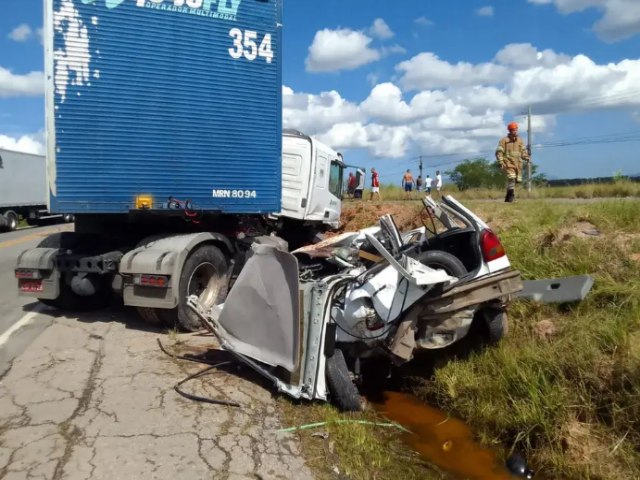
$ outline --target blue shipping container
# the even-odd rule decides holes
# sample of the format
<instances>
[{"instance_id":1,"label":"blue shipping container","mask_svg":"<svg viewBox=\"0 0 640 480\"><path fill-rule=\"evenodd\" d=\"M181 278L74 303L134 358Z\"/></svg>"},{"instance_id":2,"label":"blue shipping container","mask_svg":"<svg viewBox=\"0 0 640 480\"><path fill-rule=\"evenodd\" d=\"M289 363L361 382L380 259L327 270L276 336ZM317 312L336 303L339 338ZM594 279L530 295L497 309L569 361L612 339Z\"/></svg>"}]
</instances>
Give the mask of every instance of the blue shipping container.
<instances>
[{"instance_id":1,"label":"blue shipping container","mask_svg":"<svg viewBox=\"0 0 640 480\"><path fill-rule=\"evenodd\" d=\"M267 213L281 210L281 154L282 134L281 101L281 0L46 0L46 17L48 176L51 210L66 213L124 213L135 207L136 195L152 195L155 208L162 208L169 197L191 201L195 209L216 210L228 213Z\"/></svg>"}]
</instances>

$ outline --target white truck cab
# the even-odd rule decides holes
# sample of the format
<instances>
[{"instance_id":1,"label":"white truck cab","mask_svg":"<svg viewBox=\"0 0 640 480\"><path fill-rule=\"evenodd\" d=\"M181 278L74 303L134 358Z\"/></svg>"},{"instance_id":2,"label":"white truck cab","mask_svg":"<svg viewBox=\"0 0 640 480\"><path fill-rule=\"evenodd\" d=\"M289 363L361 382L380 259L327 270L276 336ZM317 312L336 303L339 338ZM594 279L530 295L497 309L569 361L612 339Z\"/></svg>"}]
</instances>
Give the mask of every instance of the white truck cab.
<instances>
[{"instance_id":1,"label":"white truck cab","mask_svg":"<svg viewBox=\"0 0 640 480\"><path fill-rule=\"evenodd\" d=\"M345 165L340 154L321 142L296 130L285 129L283 133L282 146L282 209L278 216L283 216L302 221L323 223L332 228L338 228L340 224L341 202L343 186L343 173Z\"/></svg>"}]
</instances>

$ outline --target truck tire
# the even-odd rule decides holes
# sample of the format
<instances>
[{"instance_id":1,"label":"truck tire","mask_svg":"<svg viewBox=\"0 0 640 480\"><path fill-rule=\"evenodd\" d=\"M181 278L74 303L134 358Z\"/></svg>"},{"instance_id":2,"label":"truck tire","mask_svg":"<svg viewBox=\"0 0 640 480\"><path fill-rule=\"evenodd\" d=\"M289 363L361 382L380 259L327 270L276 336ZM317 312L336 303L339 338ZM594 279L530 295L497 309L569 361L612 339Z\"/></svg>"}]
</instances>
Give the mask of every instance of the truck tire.
<instances>
[{"instance_id":1,"label":"truck tire","mask_svg":"<svg viewBox=\"0 0 640 480\"><path fill-rule=\"evenodd\" d=\"M62 275L60 281L60 291L59 296L55 299L37 299L44 304L62 310L74 312L79 312L97 310L106 307L109 303L111 299L112 293L109 283L106 278L101 278L99 282L100 287L94 295L88 296L77 295L67 283ZM39 248L75 249L80 243L80 237L72 232L59 232L51 235L42 240L38 245Z\"/></svg>"},{"instance_id":2,"label":"truck tire","mask_svg":"<svg viewBox=\"0 0 640 480\"><path fill-rule=\"evenodd\" d=\"M158 309L147 307L137 307L137 311L142 320L148 323L153 325L162 326L164 322L159 313Z\"/></svg>"},{"instance_id":3,"label":"truck tire","mask_svg":"<svg viewBox=\"0 0 640 480\"><path fill-rule=\"evenodd\" d=\"M170 310L158 310L159 316L168 327L175 326L190 332L201 330L202 326L197 315L188 308L187 300L190 295L198 295L202 306L207 309L221 302L226 298L228 286L227 281L228 264L225 256L219 248L209 243L198 247L189 255L182 269L179 283L178 300L178 307Z\"/></svg>"},{"instance_id":4,"label":"truck tire","mask_svg":"<svg viewBox=\"0 0 640 480\"><path fill-rule=\"evenodd\" d=\"M9 232L17 230L19 219L18 214L13 211L9 210L9 211L5 212L3 216L4 216L6 225L4 228L4 230Z\"/></svg>"},{"instance_id":5,"label":"truck tire","mask_svg":"<svg viewBox=\"0 0 640 480\"><path fill-rule=\"evenodd\" d=\"M347 365L342 350L336 349L331 357L326 358L326 375L330 393L332 400L341 411L362 411L363 405L358 390L351 379Z\"/></svg>"},{"instance_id":6,"label":"truck tire","mask_svg":"<svg viewBox=\"0 0 640 480\"><path fill-rule=\"evenodd\" d=\"M430 250L420 253L418 259L420 262L428 267L435 269L441 269L450 275L459 278L467 274L467 270L462 262L455 256L444 251L436 250Z\"/></svg>"}]
</instances>

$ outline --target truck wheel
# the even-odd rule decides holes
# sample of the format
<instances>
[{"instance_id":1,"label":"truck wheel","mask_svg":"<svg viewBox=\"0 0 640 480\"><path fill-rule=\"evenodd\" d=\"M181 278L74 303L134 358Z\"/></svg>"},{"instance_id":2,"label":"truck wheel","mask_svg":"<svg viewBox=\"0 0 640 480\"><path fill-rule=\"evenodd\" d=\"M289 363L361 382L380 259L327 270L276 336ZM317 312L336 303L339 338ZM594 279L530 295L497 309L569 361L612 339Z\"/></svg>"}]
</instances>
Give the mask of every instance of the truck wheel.
<instances>
[{"instance_id":1,"label":"truck wheel","mask_svg":"<svg viewBox=\"0 0 640 480\"><path fill-rule=\"evenodd\" d=\"M341 411L362 411L363 405L358 390L351 379L347 365L342 350L336 349L331 357L326 358L326 375L332 400Z\"/></svg>"},{"instance_id":2,"label":"truck wheel","mask_svg":"<svg viewBox=\"0 0 640 480\"><path fill-rule=\"evenodd\" d=\"M429 250L421 253L417 258L420 262L428 267L435 269L441 269L450 275L459 278L467 274L467 270L462 262L455 256L446 252L437 250Z\"/></svg>"},{"instance_id":3,"label":"truck wheel","mask_svg":"<svg viewBox=\"0 0 640 480\"><path fill-rule=\"evenodd\" d=\"M158 309L146 307L137 307L137 311L142 320L150 324L161 326L164 322L159 313Z\"/></svg>"},{"instance_id":4,"label":"truck wheel","mask_svg":"<svg viewBox=\"0 0 640 480\"><path fill-rule=\"evenodd\" d=\"M97 310L105 307L110 303L112 292L109 283L106 278L101 278L98 283L99 287L95 294L90 296L80 296L75 293L62 275L60 281L60 291L59 296L55 299L38 299L42 304L63 310L79 312ZM38 248L43 248L74 249L80 244L80 237L72 232L60 232L49 236L44 239L38 244Z\"/></svg>"},{"instance_id":5,"label":"truck wheel","mask_svg":"<svg viewBox=\"0 0 640 480\"><path fill-rule=\"evenodd\" d=\"M178 307L171 310L158 310L160 315L167 326L176 325L187 331L197 331L203 328L197 315L188 308L187 303L188 296L197 295L203 308L207 309L223 301L227 294L227 275L228 267L226 258L220 249L213 245L202 245L194 250L187 259L183 267L180 278L178 297Z\"/></svg>"},{"instance_id":6,"label":"truck wheel","mask_svg":"<svg viewBox=\"0 0 640 480\"><path fill-rule=\"evenodd\" d=\"M4 212L4 216L6 225L5 230L10 232L16 230L19 222L18 216L15 212L11 211Z\"/></svg>"},{"instance_id":7,"label":"truck wheel","mask_svg":"<svg viewBox=\"0 0 640 480\"><path fill-rule=\"evenodd\" d=\"M39 248L45 248L72 249L77 248L80 242L78 235L73 232L58 232L60 233L55 233L44 238L37 246Z\"/></svg>"}]
</instances>

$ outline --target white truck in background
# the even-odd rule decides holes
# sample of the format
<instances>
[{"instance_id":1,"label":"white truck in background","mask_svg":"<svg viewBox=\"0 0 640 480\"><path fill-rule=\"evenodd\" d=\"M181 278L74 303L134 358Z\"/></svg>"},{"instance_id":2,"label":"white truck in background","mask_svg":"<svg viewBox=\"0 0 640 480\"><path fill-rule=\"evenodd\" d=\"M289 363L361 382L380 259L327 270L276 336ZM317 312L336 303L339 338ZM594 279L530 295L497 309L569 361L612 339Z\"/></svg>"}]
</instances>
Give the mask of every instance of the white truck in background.
<instances>
[{"instance_id":1,"label":"white truck in background","mask_svg":"<svg viewBox=\"0 0 640 480\"><path fill-rule=\"evenodd\" d=\"M47 221L73 221L73 215L69 214L63 215L55 215L50 213L47 206L48 200L48 195L46 175L46 161L44 156L18 152L4 149L0 149L0 231L14 231L18 226L21 218L25 219L29 225L38 225Z\"/></svg>"}]
</instances>

